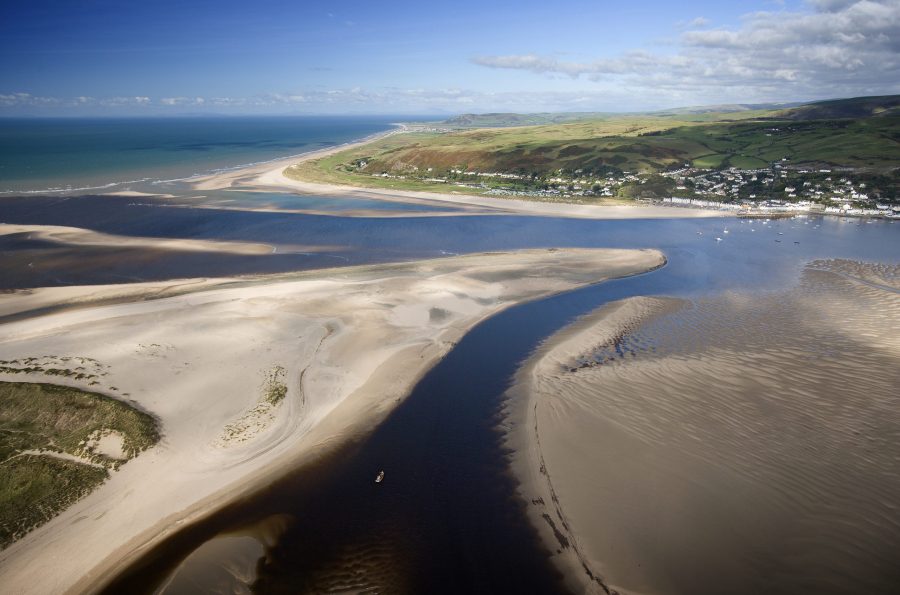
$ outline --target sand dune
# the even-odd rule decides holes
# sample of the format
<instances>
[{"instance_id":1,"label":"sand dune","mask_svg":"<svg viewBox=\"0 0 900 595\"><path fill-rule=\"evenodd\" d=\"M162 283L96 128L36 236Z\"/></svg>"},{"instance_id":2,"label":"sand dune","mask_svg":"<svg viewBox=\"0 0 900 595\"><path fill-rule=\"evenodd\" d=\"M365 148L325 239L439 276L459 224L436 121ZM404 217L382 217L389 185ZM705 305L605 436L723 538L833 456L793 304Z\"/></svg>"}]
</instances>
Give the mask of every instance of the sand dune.
<instances>
[{"instance_id":1,"label":"sand dune","mask_svg":"<svg viewBox=\"0 0 900 595\"><path fill-rule=\"evenodd\" d=\"M896 496L900 491L900 296L896 286L900 266L878 266L842 261L823 261L809 264L796 288L782 293L720 295L691 302L638 298L610 304L550 339L520 372L510 395L510 443L517 451L514 464L536 525L579 591L604 592L604 585L622 593L832 593L891 592L899 583L896 554L900 549L900 523Z\"/></svg>"},{"instance_id":2,"label":"sand dune","mask_svg":"<svg viewBox=\"0 0 900 595\"><path fill-rule=\"evenodd\" d=\"M43 593L92 590L160 538L296 466L324 454L348 438L372 429L409 391L414 384L473 324L511 304L661 265L664 257L657 251L617 250L531 250L456 257L411 263L346 268L261 279L168 282L117 286L50 289L0 296L0 310L8 314L30 309L36 302L49 309L65 301L81 302L77 308L0 325L0 359L47 355L91 357L103 363L107 372L97 390L128 399L161 419L162 443L122 467L105 485L0 554L0 582L9 593ZM272 377L288 389L282 400L269 400Z\"/></svg>"}]
</instances>

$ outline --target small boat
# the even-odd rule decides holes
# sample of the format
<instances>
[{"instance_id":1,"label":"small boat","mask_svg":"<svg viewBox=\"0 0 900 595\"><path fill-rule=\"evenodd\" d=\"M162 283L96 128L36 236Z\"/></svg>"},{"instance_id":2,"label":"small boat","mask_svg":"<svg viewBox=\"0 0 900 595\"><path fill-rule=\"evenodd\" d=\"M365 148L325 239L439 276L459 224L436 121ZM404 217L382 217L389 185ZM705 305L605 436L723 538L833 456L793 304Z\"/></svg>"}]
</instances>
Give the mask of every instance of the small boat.
<instances>
[{"instance_id":1,"label":"small boat","mask_svg":"<svg viewBox=\"0 0 900 595\"><path fill-rule=\"evenodd\" d=\"M380 470L376 476L375 481L376 483L380 483L384 480L385 474L384 470Z\"/></svg>"},{"instance_id":2,"label":"small boat","mask_svg":"<svg viewBox=\"0 0 900 595\"><path fill-rule=\"evenodd\" d=\"M716 241L718 242L722 241L722 238L720 237L716 237Z\"/></svg>"}]
</instances>

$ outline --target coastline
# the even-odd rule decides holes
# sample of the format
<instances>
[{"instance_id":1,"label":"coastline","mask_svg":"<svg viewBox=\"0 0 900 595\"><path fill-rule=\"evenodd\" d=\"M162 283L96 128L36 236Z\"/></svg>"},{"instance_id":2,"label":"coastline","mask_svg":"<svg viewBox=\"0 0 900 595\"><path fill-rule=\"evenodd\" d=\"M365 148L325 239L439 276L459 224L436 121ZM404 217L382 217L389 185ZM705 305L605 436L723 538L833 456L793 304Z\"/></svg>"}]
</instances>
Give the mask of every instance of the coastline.
<instances>
[{"instance_id":1,"label":"coastline","mask_svg":"<svg viewBox=\"0 0 900 595\"><path fill-rule=\"evenodd\" d=\"M436 206L452 206L462 210L454 213L436 212L429 216L444 215L487 214L598 219L683 218L732 217L732 213L699 209L684 208L674 209L667 207L644 205L582 205L570 203L551 203L510 198L499 198L465 194L392 190L299 181L285 175L284 170L292 165L328 156L347 149L361 146L378 139L403 132L402 126L358 141L269 162L188 179L195 190L256 189L273 189L320 196L342 196L414 204L432 204ZM375 211L355 215L351 213L336 213L343 216L379 216ZM384 217L408 217L410 213L382 213Z\"/></svg>"},{"instance_id":2,"label":"coastline","mask_svg":"<svg viewBox=\"0 0 900 595\"><path fill-rule=\"evenodd\" d=\"M229 188L240 185L248 178L268 172L275 169L283 169L295 163L329 156L344 150L355 148L386 137L401 133L405 130L406 126L402 124L394 124L393 128L352 141L324 148L266 161L244 165L192 176L177 181L190 182L195 190L213 190Z\"/></svg>"},{"instance_id":3,"label":"coastline","mask_svg":"<svg viewBox=\"0 0 900 595\"><path fill-rule=\"evenodd\" d=\"M110 366L105 391L123 394L162 419L163 443L122 467L104 486L0 553L0 580L14 592L94 592L154 544L181 527L267 484L271 479L325 455L332 449L369 431L406 396L414 385L473 325L511 305L655 267L664 259L658 251L565 249L482 254L400 264L365 266L267 278L154 283L128 289L127 303L89 306L5 324L0 350L4 357L40 353L52 348L54 353L96 357ZM285 366L288 397L268 416L254 416L261 374L275 365ZM109 286L49 292L44 303L78 298L111 299L120 288ZM58 569L52 576L37 571L52 562ZM156 291L186 291L182 295L155 297ZM129 496L140 492L141 503Z\"/></svg>"}]
</instances>

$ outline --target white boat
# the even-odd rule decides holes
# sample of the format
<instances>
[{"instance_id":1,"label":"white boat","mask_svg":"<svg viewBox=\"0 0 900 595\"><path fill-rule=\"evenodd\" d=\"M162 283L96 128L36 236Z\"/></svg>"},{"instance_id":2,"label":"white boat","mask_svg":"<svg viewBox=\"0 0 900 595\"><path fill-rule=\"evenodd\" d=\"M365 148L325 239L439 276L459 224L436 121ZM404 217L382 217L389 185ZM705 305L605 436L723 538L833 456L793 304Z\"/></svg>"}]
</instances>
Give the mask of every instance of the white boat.
<instances>
[{"instance_id":1,"label":"white boat","mask_svg":"<svg viewBox=\"0 0 900 595\"><path fill-rule=\"evenodd\" d=\"M375 481L376 483L380 483L384 480L385 474L384 470L380 470L376 476Z\"/></svg>"}]
</instances>

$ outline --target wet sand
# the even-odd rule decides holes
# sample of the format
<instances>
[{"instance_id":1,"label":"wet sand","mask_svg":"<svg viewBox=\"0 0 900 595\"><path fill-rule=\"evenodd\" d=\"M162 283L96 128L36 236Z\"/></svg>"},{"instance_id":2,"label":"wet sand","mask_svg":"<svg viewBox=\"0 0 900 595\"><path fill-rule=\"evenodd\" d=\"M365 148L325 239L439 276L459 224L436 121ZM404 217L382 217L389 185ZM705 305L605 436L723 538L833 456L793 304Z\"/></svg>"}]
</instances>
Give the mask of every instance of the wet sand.
<instances>
[{"instance_id":1,"label":"wet sand","mask_svg":"<svg viewBox=\"0 0 900 595\"><path fill-rule=\"evenodd\" d=\"M726 293L690 301L659 298L633 298L607 305L553 336L521 369L508 396L509 445L514 449L513 466L532 519L575 591L635 593L889 593L900 583L896 552L900 551L900 393L900 266L868 265L846 261L817 261L807 266L794 289L762 293Z\"/></svg>"},{"instance_id":2,"label":"wet sand","mask_svg":"<svg viewBox=\"0 0 900 595\"><path fill-rule=\"evenodd\" d=\"M116 248L141 248L182 252L221 252L229 254L251 255L270 254L274 251L275 246L259 243L188 239L149 238L107 234L76 227L49 225L17 225L0 223L0 236L22 235L29 240L69 246ZM319 251L330 247L305 246L296 248L308 251Z\"/></svg>"},{"instance_id":3,"label":"wet sand","mask_svg":"<svg viewBox=\"0 0 900 595\"><path fill-rule=\"evenodd\" d=\"M40 303L45 309L77 302L82 307L0 325L0 357L11 359L40 355L94 357L108 368L101 387L91 387L132 401L161 419L163 442L122 468L102 487L0 554L0 583L12 592L35 593L93 590L170 533L265 485L296 466L322 458L348 440L370 432L469 328L496 312L520 302L660 266L664 259L658 251L565 249L491 253L411 263L334 269L273 278L202 280L79 288L55 288L0 296L0 309L9 316ZM280 367L288 395L274 406L265 405L266 377ZM96 306L111 300L134 301Z\"/></svg>"}]
</instances>

